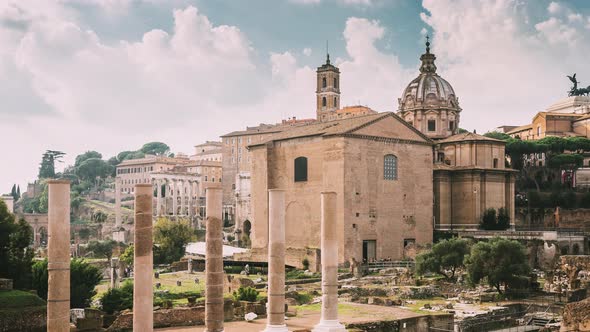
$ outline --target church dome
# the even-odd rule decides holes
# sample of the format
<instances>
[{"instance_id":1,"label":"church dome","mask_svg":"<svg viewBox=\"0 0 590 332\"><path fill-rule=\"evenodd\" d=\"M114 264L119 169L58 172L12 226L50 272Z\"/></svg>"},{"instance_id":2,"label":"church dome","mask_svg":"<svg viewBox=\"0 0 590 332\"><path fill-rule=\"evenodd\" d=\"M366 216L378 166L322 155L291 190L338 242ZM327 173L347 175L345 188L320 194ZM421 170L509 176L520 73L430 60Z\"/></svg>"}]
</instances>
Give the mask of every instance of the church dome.
<instances>
[{"instance_id":1,"label":"church dome","mask_svg":"<svg viewBox=\"0 0 590 332\"><path fill-rule=\"evenodd\" d=\"M422 64L420 68L420 75L410 82L399 99L399 111L404 111L427 108L442 108L460 111L459 103L454 90L448 81L444 79L436 73L436 66L434 62L436 58L434 54L430 53L430 43L427 41L426 53L421 56Z\"/></svg>"},{"instance_id":2,"label":"church dome","mask_svg":"<svg viewBox=\"0 0 590 332\"><path fill-rule=\"evenodd\" d=\"M420 72L419 76L412 80L404 90L403 95L398 99L399 107L398 114L407 122L427 136L433 139L443 139L458 133L461 108L454 90L450 83L436 73L435 55L430 52L430 43L427 36L426 51L420 58L421 62Z\"/></svg>"}]
</instances>

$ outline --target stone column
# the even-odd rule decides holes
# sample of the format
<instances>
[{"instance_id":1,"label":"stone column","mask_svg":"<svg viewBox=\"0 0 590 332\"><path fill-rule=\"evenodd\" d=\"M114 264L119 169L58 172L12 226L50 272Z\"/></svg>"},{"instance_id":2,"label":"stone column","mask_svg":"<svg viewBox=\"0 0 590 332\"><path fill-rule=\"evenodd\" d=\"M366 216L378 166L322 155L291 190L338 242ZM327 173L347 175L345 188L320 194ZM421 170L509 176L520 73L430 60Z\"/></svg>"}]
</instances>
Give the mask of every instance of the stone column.
<instances>
[{"instance_id":1,"label":"stone column","mask_svg":"<svg viewBox=\"0 0 590 332\"><path fill-rule=\"evenodd\" d=\"M222 237L222 220L221 216L222 208L222 190L219 188L208 188L206 192L206 262L205 270L206 274L205 311L205 318L206 332L223 332L224 310L223 290L224 280L222 249L223 242Z\"/></svg>"},{"instance_id":2,"label":"stone column","mask_svg":"<svg viewBox=\"0 0 590 332\"><path fill-rule=\"evenodd\" d=\"M194 182L191 180L189 180L189 188L188 207L188 212L189 222L192 226L193 225L194 207L194 192L193 190L194 186Z\"/></svg>"},{"instance_id":3,"label":"stone column","mask_svg":"<svg viewBox=\"0 0 590 332\"><path fill-rule=\"evenodd\" d=\"M187 214L186 211L186 180L180 180L180 199L181 215L185 215Z\"/></svg>"},{"instance_id":4,"label":"stone column","mask_svg":"<svg viewBox=\"0 0 590 332\"><path fill-rule=\"evenodd\" d=\"M153 268L152 235L153 231L152 216L152 204L153 188L151 184L137 184L135 187L135 221L134 244L135 248L134 255L134 287L133 310L133 330L150 332L153 331Z\"/></svg>"},{"instance_id":5,"label":"stone column","mask_svg":"<svg viewBox=\"0 0 590 332\"><path fill-rule=\"evenodd\" d=\"M122 224L121 209L121 181L120 177L116 177L115 180L115 230L118 231Z\"/></svg>"},{"instance_id":6,"label":"stone column","mask_svg":"<svg viewBox=\"0 0 590 332\"><path fill-rule=\"evenodd\" d=\"M47 308L47 330L53 332L65 332L70 330L70 182L67 180L49 180L48 185L48 283Z\"/></svg>"},{"instance_id":7,"label":"stone column","mask_svg":"<svg viewBox=\"0 0 590 332\"><path fill-rule=\"evenodd\" d=\"M338 264L338 241L337 232L338 228L336 214L337 216L337 196L335 192L325 192L321 194L321 255L322 277L322 303L321 318L319 324L314 327L313 332L346 332L345 328L338 320L338 284L337 280Z\"/></svg>"},{"instance_id":8,"label":"stone column","mask_svg":"<svg viewBox=\"0 0 590 332\"><path fill-rule=\"evenodd\" d=\"M268 255L268 296L267 319L267 324L265 332L275 331L288 332L285 322L285 190L274 190L269 190L269 232Z\"/></svg>"},{"instance_id":9,"label":"stone column","mask_svg":"<svg viewBox=\"0 0 590 332\"><path fill-rule=\"evenodd\" d=\"M119 277L120 279L119 272L119 258L117 257L112 257L111 260L111 280L110 287L113 288L118 288L119 286Z\"/></svg>"},{"instance_id":10,"label":"stone column","mask_svg":"<svg viewBox=\"0 0 590 332\"><path fill-rule=\"evenodd\" d=\"M156 198L157 196L156 203L156 214L157 216L161 216L162 198L162 191L161 193L162 185L162 180L158 179L153 180L156 184L157 190L156 188L157 192Z\"/></svg>"},{"instance_id":11,"label":"stone column","mask_svg":"<svg viewBox=\"0 0 590 332\"><path fill-rule=\"evenodd\" d=\"M177 196L178 198L177 193L178 188L177 185L177 181L174 179L172 179L171 187L172 191L172 203L173 211L172 215L175 216L177 215L177 207L178 209L177 203L178 201Z\"/></svg>"}]
</instances>

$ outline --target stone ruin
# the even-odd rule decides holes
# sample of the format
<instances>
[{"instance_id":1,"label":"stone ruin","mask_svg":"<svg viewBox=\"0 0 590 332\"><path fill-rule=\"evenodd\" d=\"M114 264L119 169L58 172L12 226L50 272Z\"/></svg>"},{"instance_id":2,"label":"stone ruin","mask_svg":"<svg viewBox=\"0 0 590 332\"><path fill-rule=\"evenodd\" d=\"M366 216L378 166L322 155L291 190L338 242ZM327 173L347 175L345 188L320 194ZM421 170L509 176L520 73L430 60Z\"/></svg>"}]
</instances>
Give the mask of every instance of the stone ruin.
<instances>
[{"instance_id":1,"label":"stone ruin","mask_svg":"<svg viewBox=\"0 0 590 332\"><path fill-rule=\"evenodd\" d=\"M546 291L559 294L565 293L568 302L578 301L586 297L587 290L590 288L590 255L562 255L557 263L555 269L551 273L547 273L546 282L544 289Z\"/></svg>"}]
</instances>

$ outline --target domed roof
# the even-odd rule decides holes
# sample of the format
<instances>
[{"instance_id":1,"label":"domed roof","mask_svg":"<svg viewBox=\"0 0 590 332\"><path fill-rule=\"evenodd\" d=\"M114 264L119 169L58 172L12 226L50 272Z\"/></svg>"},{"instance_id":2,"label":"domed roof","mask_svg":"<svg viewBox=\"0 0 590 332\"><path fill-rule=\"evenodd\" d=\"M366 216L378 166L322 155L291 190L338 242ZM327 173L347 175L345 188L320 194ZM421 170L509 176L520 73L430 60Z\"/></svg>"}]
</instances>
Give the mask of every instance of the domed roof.
<instances>
[{"instance_id":1,"label":"domed roof","mask_svg":"<svg viewBox=\"0 0 590 332\"><path fill-rule=\"evenodd\" d=\"M430 43L426 42L426 53L420 57L422 64L420 68L420 75L409 83L399 101L399 111L404 111L428 108L443 108L455 110L457 112L461 110L455 92L450 83L436 73L436 66L434 62L436 58L434 54L430 53Z\"/></svg>"}]
</instances>

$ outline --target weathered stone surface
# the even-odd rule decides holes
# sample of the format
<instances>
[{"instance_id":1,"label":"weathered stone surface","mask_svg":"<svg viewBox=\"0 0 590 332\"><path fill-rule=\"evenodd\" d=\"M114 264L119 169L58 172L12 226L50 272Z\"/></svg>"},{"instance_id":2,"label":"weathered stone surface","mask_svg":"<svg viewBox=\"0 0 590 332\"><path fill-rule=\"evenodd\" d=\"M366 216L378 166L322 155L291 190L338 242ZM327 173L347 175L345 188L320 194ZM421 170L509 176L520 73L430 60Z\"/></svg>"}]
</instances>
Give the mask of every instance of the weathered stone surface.
<instances>
[{"instance_id":1,"label":"weathered stone surface","mask_svg":"<svg viewBox=\"0 0 590 332\"><path fill-rule=\"evenodd\" d=\"M566 305L564 310L562 324L560 332L565 332L576 331L585 332L590 331L590 298L585 299L585 300L573 303L570 303Z\"/></svg>"},{"instance_id":2,"label":"weathered stone surface","mask_svg":"<svg viewBox=\"0 0 590 332\"><path fill-rule=\"evenodd\" d=\"M205 306L197 306L195 307L185 307L170 309L155 310L153 314L154 319L153 323L156 328L164 327L181 326L204 325L205 310ZM108 331L125 331L133 328L133 313L129 311L122 313L108 329Z\"/></svg>"},{"instance_id":3,"label":"weathered stone surface","mask_svg":"<svg viewBox=\"0 0 590 332\"><path fill-rule=\"evenodd\" d=\"M13 280L11 279L0 278L0 290L12 290L13 288Z\"/></svg>"},{"instance_id":4,"label":"weathered stone surface","mask_svg":"<svg viewBox=\"0 0 590 332\"><path fill-rule=\"evenodd\" d=\"M47 326L47 311L45 305L37 308L30 308L26 310L12 311L0 311L0 331L5 332L30 331L45 331Z\"/></svg>"}]
</instances>

